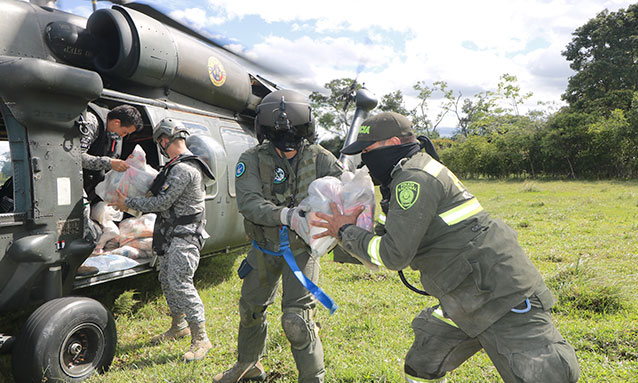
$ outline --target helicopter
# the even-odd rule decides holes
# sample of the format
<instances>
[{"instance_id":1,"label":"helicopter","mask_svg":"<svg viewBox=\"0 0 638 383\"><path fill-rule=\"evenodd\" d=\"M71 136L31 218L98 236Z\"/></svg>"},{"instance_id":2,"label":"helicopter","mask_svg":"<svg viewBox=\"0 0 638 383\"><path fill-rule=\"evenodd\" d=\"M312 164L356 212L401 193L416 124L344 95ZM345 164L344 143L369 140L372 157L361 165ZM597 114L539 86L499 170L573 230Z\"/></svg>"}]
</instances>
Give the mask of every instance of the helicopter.
<instances>
[{"instance_id":1,"label":"helicopter","mask_svg":"<svg viewBox=\"0 0 638 383\"><path fill-rule=\"evenodd\" d=\"M125 2L95 11L87 18L55 9L53 1L0 0L0 114L0 140L9 146L12 177L0 189L0 315L33 308L18 334L6 334L0 327L0 353L11 353L13 375L16 382L59 380L78 382L97 372L106 372L114 356L118 336L113 316L99 301L81 296L84 288L154 271L155 257L151 257L128 269L104 272L89 276L77 275L77 269L92 253L95 245L84 240L84 204L78 121L88 109L100 114L119 105L131 105L141 113L144 128L123 140L121 154L124 159L138 145L144 150L148 164L157 169L166 163L153 140L153 127L165 117L180 121L190 131L186 145L207 162L216 178L206 185L206 231L211 234L200 253L208 257L248 244L236 202L234 168L241 153L258 143L254 127L255 109L264 96L280 88L277 84L247 70L235 53L146 4ZM364 88L349 95L357 107L345 145L353 141L361 123L376 104L374 96ZM353 169L355 160L342 158L347 168Z\"/></svg>"}]
</instances>

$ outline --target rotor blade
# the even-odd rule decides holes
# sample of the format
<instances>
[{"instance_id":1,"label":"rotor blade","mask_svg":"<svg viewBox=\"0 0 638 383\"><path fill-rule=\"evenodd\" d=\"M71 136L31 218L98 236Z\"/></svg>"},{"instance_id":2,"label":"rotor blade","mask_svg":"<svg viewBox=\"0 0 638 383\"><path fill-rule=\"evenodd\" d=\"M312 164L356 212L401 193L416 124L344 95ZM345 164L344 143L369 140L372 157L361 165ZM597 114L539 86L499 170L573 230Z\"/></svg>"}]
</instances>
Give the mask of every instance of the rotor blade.
<instances>
[{"instance_id":1,"label":"rotor blade","mask_svg":"<svg viewBox=\"0 0 638 383\"><path fill-rule=\"evenodd\" d=\"M266 67L262 64L256 62L248 57L226 47L221 43L196 31L162 12L150 5L144 3L120 1L122 5L140 12L158 21L182 32L198 39L223 50L235 57L236 57L258 68L262 68L271 73L277 73L277 71L271 68Z\"/></svg>"}]
</instances>

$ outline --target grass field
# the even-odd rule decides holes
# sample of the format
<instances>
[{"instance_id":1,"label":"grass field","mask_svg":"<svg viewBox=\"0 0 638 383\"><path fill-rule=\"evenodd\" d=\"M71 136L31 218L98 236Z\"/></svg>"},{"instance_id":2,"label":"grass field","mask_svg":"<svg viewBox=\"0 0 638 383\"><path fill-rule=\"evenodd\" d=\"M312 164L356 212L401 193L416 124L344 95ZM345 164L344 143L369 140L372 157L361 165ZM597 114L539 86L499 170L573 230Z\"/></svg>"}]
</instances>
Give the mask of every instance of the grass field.
<instances>
[{"instance_id":1,"label":"grass field","mask_svg":"<svg viewBox=\"0 0 638 383\"><path fill-rule=\"evenodd\" d=\"M559 300L552 317L561 333L576 349L582 371L581 382L638 382L638 182L539 182L470 181L465 183L493 216L503 219L519 233L519 241ZM235 272L243 257L242 251L202 260L195 282L206 306L207 329L214 348L204 361L188 364L181 362L181 356L188 346L188 339L156 346L149 345L150 337L168 326L167 308L154 275L145 275L84 292L97 298L115 312L119 338L115 359L108 374L92 377L89 382L210 382L213 375L231 366L235 360L240 282ZM431 298L424 298L403 287L396 273L385 270L372 274L361 266L343 265L322 258L322 273L319 284L339 305L337 312L329 317L327 310L320 308L318 315L325 352L326 382L401 382L404 356L412 341L411 320L424 308L435 303ZM280 327L280 298L269 310L270 333L267 353L263 360L271 382L296 382L296 370L287 341ZM484 352L480 352L448 376L448 382L501 382L500 378ZM11 382L9 357L0 357L0 382ZM416 283L418 275L408 271L408 278Z\"/></svg>"}]
</instances>

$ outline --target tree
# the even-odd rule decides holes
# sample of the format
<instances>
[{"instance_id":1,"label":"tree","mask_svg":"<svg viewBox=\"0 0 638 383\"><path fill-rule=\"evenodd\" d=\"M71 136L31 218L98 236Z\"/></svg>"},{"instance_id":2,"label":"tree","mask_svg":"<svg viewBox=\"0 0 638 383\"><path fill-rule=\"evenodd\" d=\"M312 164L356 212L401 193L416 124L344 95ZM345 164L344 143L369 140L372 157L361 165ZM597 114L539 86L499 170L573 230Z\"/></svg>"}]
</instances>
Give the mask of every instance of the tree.
<instances>
[{"instance_id":1,"label":"tree","mask_svg":"<svg viewBox=\"0 0 638 383\"><path fill-rule=\"evenodd\" d=\"M389 93L383 96L382 96L380 104L379 109L385 112L391 111L407 116L409 113L407 109L405 108L405 104L401 90L397 90L397 91Z\"/></svg>"},{"instance_id":2,"label":"tree","mask_svg":"<svg viewBox=\"0 0 638 383\"><path fill-rule=\"evenodd\" d=\"M569 79L567 89L561 97L577 110L607 114L616 109L629 110L633 96L638 89L638 32L638 4L629 5L627 10L621 9L616 12L603 11L573 32L573 39L562 53L570 63L570 67L577 73Z\"/></svg>"},{"instance_id":3,"label":"tree","mask_svg":"<svg viewBox=\"0 0 638 383\"><path fill-rule=\"evenodd\" d=\"M517 77L506 73L500 76L500 82L498 83L497 92L498 96L504 100L511 105L511 111L517 116L521 115L520 114L518 109L518 105L522 104L528 99L532 97L533 93L530 92L523 94L520 93L520 87L517 83Z\"/></svg>"},{"instance_id":4,"label":"tree","mask_svg":"<svg viewBox=\"0 0 638 383\"><path fill-rule=\"evenodd\" d=\"M320 145L329 151L337 158L339 158L341 154L340 151L343 147L344 141L344 137L343 137L336 136L329 139L324 140L318 143L320 144Z\"/></svg>"},{"instance_id":5,"label":"tree","mask_svg":"<svg viewBox=\"0 0 638 383\"><path fill-rule=\"evenodd\" d=\"M430 88L424 81L419 81L412 88L418 92L417 98L421 101L410 113L415 129L417 133L424 134L429 137L434 138L440 137L437 128L445 116L453 107L455 100L452 89L448 89L446 81L435 81ZM428 100L433 93L438 91L442 92L444 101L439 112L433 121L429 117Z\"/></svg>"},{"instance_id":6,"label":"tree","mask_svg":"<svg viewBox=\"0 0 638 383\"><path fill-rule=\"evenodd\" d=\"M489 91L477 93L472 99L466 98L463 99L460 92L454 103L454 111L458 122L457 126L459 133L465 137L472 135L483 135L487 133L487 118L491 115L495 113L496 101L495 94ZM463 101L459 108L459 105L461 100Z\"/></svg>"},{"instance_id":7,"label":"tree","mask_svg":"<svg viewBox=\"0 0 638 383\"><path fill-rule=\"evenodd\" d=\"M349 124L352 119L352 114L356 107L353 101L346 104L349 95L362 87L354 79L348 78L342 78L340 79L335 79L323 85L330 93L327 96L318 92L312 92L309 97L310 102L316 117L317 124L321 127L334 134L344 137L347 133Z\"/></svg>"}]
</instances>

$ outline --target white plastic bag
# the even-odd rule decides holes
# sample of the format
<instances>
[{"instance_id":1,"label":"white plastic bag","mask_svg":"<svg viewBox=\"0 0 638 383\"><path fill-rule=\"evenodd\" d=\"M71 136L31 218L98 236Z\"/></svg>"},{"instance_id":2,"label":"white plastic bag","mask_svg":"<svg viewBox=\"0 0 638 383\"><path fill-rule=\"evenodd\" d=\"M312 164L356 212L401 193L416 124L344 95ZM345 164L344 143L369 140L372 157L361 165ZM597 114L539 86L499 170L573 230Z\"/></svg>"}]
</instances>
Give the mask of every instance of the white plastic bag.
<instances>
[{"instance_id":1,"label":"white plastic bag","mask_svg":"<svg viewBox=\"0 0 638 383\"><path fill-rule=\"evenodd\" d=\"M120 247L110 251L109 253L111 254L120 255L124 256L128 258L135 259L140 258L140 251L134 247L126 245L121 247Z\"/></svg>"},{"instance_id":2,"label":"white plastic bag","mask_svg":"<svg viewBox=\"0 0 638 383\"><path fill-rule=\"evenodd\" d=\"M150 166L146 164L146 155L142 148L137 144L135 148L126 161L131 166L124 172L110 171L106 173L105 179L96 186L95 191L98 196L108 203L116 202L118 197L117 190L121 191L126 197L134 197L145 196L158 172Z\"/></svg>"},{"instance_id":3,"label":"white plastic bag","mask_svg":"<svg viewBox=\"0 0 638 383\"><path fill-rule=\"evenodd\" d=\"M317 212L332 214L330 203L334 202L341 213L350 214L361 206L366 207L357 220L357 225L372 232L374 227L374 213L375 201L374 186L366 168L362 168L353 172L344 172L340 179L328 176L317 179L310 184L307 197L299 205L309 212L306 216L310 229L308 233L297 233L311 248L313 256L319 257L325 254L337 244L338 240L333 237L325 237L318 239L313 239L314 235L325 231L325 229L311 224L313 220L319 220L315 217Z\"/></svg>"},{"instance_id":4,"label":"white plastic bag","mask_svg":"<svg viewBox=\"0 0 638 383\"><path fill-rule=\"evenodd\" d=\"M374 230L374 216L375 198L374 185L368 172L367 167L363 167L354 172L344 172L341 177L343 185L341 199L344 210L344 214L350 214L362 206L366 209L358 216L356 225L365 229L371 232Z\"/></svg>"},{"instance_id":5,"label":"white plastic bag","mask_svg":"<svg viewBox=\"0 0 638 383\"><path fill-rule=\"evenodd\" d=\"M103 254L105 255L92 256L86 259L83 265L96 267L99 271L99 273L110 272L118 271L128 269L139 265L139 262L127 257L122 255L110 254Z\"/></svg>"},{"instance_id":6,"label":"white plastic bag","mask_svg":"<svg viewBox=\"0 0 638 383\"><path fill-rule=\"evenodd\" d=\"M342 182L336 177L327 176L315 180L309 185L308 196L301 202L299 206L310 212L305 217L309 225L309 232L296 233L310 246L313 257L319 257L324 255L337 244L337 239L333 237L325 237L317 239L312 238L315 235L326 230L323 228L311 225L312 220L317 220L316 213L319 212L331 214L330 202L336 202L338 210L343 211L341 203Z\"/></svg>"},{"instance_id":7,"label":"white plastic bag","mask_svg":"<svg viewBox=\"0 0 638 383\"><path fill-rule=\"evenodd\" d=\"M100 224L102 228L102 234L99 239L94 250L95 253L101 253L106 243L113 239L117 239L120 234L119 228L114 221L122 220L123 214L112 207L107 205L103 200L94 205L91 209L90 215L92 219Z\"/></svg>"},{"instance_id":8,"label":"white plastic bag","mask_svg":"<svg viewBox=\"0 0 638 383\"><path fill-rule=\"evenodd\" d=\"M122 221L119 226L120 233L119 238L119 242L121 245L125 245L134 240L153 236L154 224L156 219L156 215L152 213L146 214L139 217L128 218Z\"/></svg>"}]
</instances>

